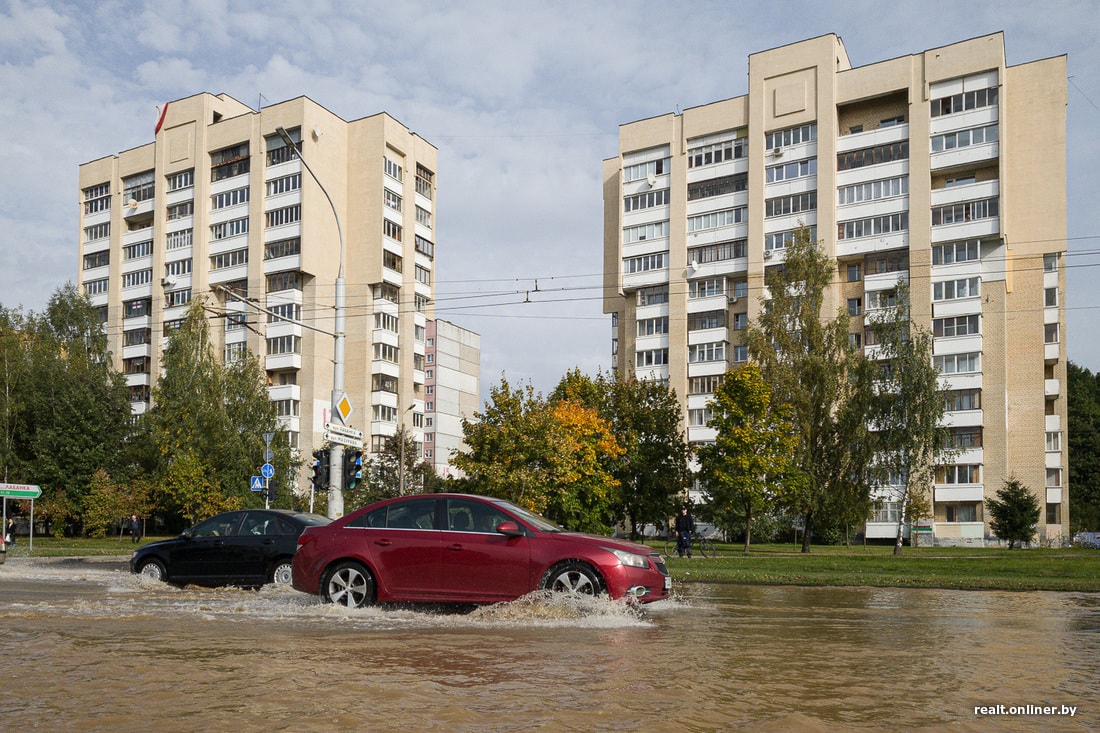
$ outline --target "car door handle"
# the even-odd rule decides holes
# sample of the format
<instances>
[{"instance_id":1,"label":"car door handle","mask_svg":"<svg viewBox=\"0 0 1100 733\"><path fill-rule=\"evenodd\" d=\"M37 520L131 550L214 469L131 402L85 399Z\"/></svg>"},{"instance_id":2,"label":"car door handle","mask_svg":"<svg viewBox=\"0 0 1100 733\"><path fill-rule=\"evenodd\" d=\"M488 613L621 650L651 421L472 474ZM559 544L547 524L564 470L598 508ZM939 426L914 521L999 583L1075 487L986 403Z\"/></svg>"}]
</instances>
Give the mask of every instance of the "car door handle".
<instances>
[{"instance_id":1,"label":"car door handle","mask_svg":"<svg viewBox=\"0 0 1100 733\"><path fill-rule=\"evenodd\" d=\"M272 538L268 538L263 540L263 544L268 545L275 544L276 540Z\"/></svg>"},{"instance_id":2,"label":"car door handle","mask_svg":"<svg viewBox=\"0 0 1100 733\"><path fill-rule=\"evenodd\" d=\"M383 546L388 546L392 544L392 541L388 539L378 539L380 540L376 540L375 544Z\"/></svg>"},{"instance_id":3,"label":"car door handle","mask_svg":"<svg viewBox=\"0 0 1100 733\"><path fill-rule=\"evenodd\" d=\"M224 540L215 540L213 544L214 547L222 547L226 544Z\"/></svg>"},{"instance_id":4,"label":"car door handle","mask_svg":"<svg viewBox=\"0 0 1100 733\"><path fill-rule=\"evenodd\" d=\"M455 543L448 547L451 551L460 551L464 550L464 546L459 543Z\"/></svg>"}]
</instances>

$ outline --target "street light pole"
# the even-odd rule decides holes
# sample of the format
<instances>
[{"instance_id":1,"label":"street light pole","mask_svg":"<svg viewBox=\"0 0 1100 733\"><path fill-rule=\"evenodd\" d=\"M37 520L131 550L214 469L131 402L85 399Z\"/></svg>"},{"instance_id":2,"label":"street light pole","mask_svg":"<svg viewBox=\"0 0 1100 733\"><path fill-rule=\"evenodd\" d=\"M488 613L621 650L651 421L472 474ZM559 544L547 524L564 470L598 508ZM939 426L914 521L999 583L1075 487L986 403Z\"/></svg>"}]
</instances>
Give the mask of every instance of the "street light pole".
<instances>
[{"instance_id":1,"label":"street light pole","mask_svg":"<svg viewBox=\"0 0 1100 733\"><path fill-rule=\"evenodd\" d=\"M331 397L330 420L337 419L343 422L339 407L344 391L345 335L345 318L346 296L345 266L346 254L344 238L338 212L329 193L304 158L300 149L281 125L275 130L285 144L296 152L301 163L319 187L332 209L339 237L339 259L338 272L335 284L334 371ZM344 514L343 489L344 472L343 457L343 445L333 442L330 451L330 481L328 507L328 516L334 519Z\"/></svg>"}]
</instances>

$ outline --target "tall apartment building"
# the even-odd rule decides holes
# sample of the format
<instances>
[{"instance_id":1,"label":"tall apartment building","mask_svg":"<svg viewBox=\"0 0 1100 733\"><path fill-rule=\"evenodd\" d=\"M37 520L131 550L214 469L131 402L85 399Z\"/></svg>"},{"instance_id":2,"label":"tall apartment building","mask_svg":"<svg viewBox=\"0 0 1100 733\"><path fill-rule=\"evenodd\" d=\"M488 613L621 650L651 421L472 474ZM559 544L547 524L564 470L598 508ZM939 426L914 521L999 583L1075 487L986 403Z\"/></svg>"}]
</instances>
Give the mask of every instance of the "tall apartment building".
<instances>
[{"instance_id":1,"label":"tall apartment building","mask_svg":"<svg viewBox=\"0 0 1100 733\"><path fill-rule=\"evenodd\" d=\"M151 143L80 165L80 283L102 312L117 365L126 373L135 414L149 408L150 388L159 373L162 350L193 298L202 296L219 317L211 320L215 348L229 361L248 349L261 356L268 375L269 391L293 445L306 455L322 443L323 424L329 422L333 381L335 289L342 233L346 248L345 389L353 409L349 422L365 433L366 451L378 451L400 423L411 427L419 444L424 438L427 333L433 317L437 149L385 113L347 122L305 97L256 110L228 96L202 93L167 104ZM288 131L317 181L276 131ZM476 381L479 366L475 357L462 363ZM245 298L275 315L246 306Z\"/></svg>"},{"instance_id":2,"label":"tall apartment building","mask_svg":"<svg viewBox=\"0 0 1100 733\"><path fill-rule=\"evenodd\" d=\"M458 477L457 469L452 468L450 460L454 453L464 447L463 418L471 419L480 407L480 335L438 318L428 322L426 336L425 395L424 399L425 415L423 459L434 467L437 474L446 477Z\"/></svg>"},{"instance_id":3,"label":"tall apartment building","mask_svg":"<svg viewBox=\"0 0 1100 733\"><path fill-rule=\"evenodd\" d=\"M759 314L766 270L783 262L785 246L800 225L808 226L837 265L828 310L845 307L852 317L850 339L874 359L876 348L863 320L893 302L899 282L910 283L913 320L934 333L934 359L950 396L946 416L957 452L935 472L933 520L919 527L942 544L981 544L991 535L984 503L1012 476L1035 490L1041 505L1040 539L1068 537L1065 299L1066 205L1066 56L1007 66L1003 36L999 33L864 66L852 67L840 37L831 34L750 55L747 95L622 125L619 156L604 162L605 312L613 314L613 350L619 371L667 381L681 397L690 441L713 440L707 405L720 374L749 358L742 329ZM865 529L868 538L893 536L898 507L889 485L876 490L883 507Z\"/></svg>"}]
</instances>

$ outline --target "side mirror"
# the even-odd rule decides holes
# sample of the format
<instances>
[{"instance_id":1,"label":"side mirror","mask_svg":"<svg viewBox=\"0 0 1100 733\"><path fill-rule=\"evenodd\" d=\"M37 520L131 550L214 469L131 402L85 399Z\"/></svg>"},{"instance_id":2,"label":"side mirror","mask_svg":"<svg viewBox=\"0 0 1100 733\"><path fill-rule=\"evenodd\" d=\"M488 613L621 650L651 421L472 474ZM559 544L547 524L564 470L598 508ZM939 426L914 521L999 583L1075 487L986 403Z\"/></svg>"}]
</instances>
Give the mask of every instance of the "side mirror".
<instances>
[{"instance_id":1,"label":"side mirror","mask_svg":"<svg viewBox=\"0 0 1100 733\"><path fill-rule=\"evenodd\" d=\"M497 532L505 535L514 537L523 536L524 532L515 521L503 521L497 525L496 530Z\"/></svg>"},{"instance_id":2,"label":"side mirror","mask_svg":"<svg viewBox=\"0 0 1100 733\"><path fill-rule=\"evenodd\" d=\"M193 529L189 528L184 530L179 536L184 539L189 540L193 539L192 530Z\"/></svg>"}]
</instances>

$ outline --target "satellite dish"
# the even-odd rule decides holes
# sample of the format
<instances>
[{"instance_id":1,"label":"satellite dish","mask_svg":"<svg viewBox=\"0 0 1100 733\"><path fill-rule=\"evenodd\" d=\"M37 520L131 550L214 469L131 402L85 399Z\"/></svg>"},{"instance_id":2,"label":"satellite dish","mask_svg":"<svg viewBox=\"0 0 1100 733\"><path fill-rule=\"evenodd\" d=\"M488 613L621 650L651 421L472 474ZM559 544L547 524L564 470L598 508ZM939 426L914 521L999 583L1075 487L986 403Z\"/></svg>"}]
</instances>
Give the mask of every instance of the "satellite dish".
<instances>
[{"instance_id":1,"label":"satellite dish","mask_svg":"<svg viewBox=\"0 0 1100 733\"><path fill-rule=\"evenodd\" d=\"M694 272L698 271L699 267L699 263L695 260L693 259L690 263L690 268L692 272Z\"/></svg>"},{"instance_id":2,"label":"satellite dish","mask_svg":"<svg viewBox=\"0 0 1100 733\"><path fill-rule=\"evenodd\" d=\"M133 199L129 199L128 204L129 208L133 210L137 208L138 204L137 200Z\"/></svg>"},{"instance_id":3,"label":"satellite dish","mask_svg":"<svg viewBox=\"0 0 1100 733\"><path fill-rule=\"evenodd\" d=\"M648 185L652 187L656 184L656 175L653 173L649 173L647 176L647 181Z\"/></svg>"}]
</instances>

